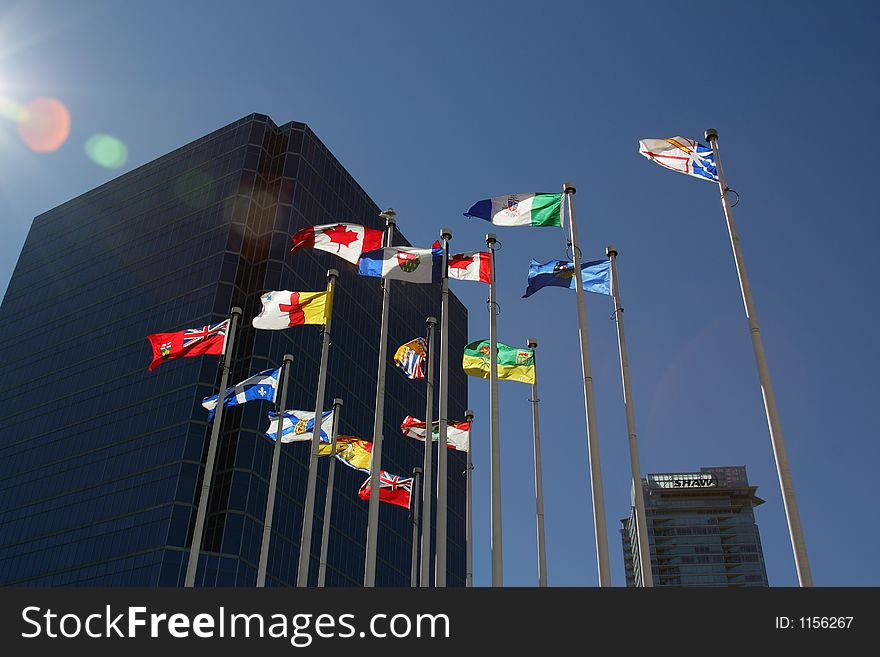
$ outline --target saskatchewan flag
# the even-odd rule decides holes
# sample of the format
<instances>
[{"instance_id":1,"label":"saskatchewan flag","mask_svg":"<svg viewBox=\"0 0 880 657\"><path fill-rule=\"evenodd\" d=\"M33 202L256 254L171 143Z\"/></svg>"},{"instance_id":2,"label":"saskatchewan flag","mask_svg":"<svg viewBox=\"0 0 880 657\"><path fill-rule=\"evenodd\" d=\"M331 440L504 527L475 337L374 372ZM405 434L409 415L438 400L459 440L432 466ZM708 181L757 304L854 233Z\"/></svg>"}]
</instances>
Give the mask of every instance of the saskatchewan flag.
<instances>
[{"instance_id":1,"label":"saskatchewan flag","mask_svg":"<svg viewBox=\"0 0 880 657\"><path fill-rule=\"evenodd\" d=\"M533 350L525 347L513 347L497 342L497 363L499 380L512 380L530 384L535 383L535 366ZM490 368L490 340L481 340L469 344L465 347L462 364L467 375L483 378L489 378Z\"/></svg>"}]
</instances>

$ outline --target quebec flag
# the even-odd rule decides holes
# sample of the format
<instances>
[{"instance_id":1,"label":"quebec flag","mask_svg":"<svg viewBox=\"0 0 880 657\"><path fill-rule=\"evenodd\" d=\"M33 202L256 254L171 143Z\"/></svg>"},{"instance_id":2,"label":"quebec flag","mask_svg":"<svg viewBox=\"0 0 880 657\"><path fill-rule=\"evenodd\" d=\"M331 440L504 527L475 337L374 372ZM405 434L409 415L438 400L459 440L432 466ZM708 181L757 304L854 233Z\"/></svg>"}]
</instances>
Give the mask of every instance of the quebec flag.
<instances>
[{"instance_id":1,"label":"quebec flag","mask_svg":"<svg viewBox=\"0 0 880 657\"><path fill-rule=\"evenodd\" d=\"M678 136L673 138L663 139L645 139L639 141L639 152L645 157L665 167L682 173L714 182L718 181L713 149L696 141Z\"/></svg>"},{"instance_id":2,"label":"quebec flag","mask_svg":"<svg viewBox=\"0 0 880 657\"><path fill-rule=\"evenodd\" d=\"M242 404L254 400L263 400L274 402L278 385L278 380L280 368L277 368L261 372L232 387L227 389L224 401L224 407ZM214 395L203 399L202 406L209 410L209 420L213 419L219 395Z\"/></svg>"}]
</instances>

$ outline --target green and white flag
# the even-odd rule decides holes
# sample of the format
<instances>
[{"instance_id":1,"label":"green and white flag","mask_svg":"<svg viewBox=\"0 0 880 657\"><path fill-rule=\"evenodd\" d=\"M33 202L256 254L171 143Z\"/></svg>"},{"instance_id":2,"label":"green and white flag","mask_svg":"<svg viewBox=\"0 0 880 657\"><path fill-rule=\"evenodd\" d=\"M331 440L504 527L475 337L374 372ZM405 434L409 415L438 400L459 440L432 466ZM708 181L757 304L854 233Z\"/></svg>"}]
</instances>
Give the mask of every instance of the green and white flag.
<instances>
[{"instance_id":1,"label":"green and white flag","mask_svg":"<svg viewBox=\"0 0 880 657\"><path fill-rule=\"evenodd\" d=\"M513 347L497 341L497 371L499 380L512 380L530 384L535 383L535 368L534 353L532 349L525 347ZM490 378L490 340L483 340L469 343L464 350L462 364L466 374L481 378Z\"/></svg>"},{"instance_id":2,"label":"green and white flag","mask_svg":"<svg viewBox=\"0 0 880 657\"><path fill-rule=\"evenodd\" d=\"M561 226L562 193L527 193L496 197L479 201L472 206L464 215L489 221L496 225L505 226Z\"/></svg>"}]
</instances>

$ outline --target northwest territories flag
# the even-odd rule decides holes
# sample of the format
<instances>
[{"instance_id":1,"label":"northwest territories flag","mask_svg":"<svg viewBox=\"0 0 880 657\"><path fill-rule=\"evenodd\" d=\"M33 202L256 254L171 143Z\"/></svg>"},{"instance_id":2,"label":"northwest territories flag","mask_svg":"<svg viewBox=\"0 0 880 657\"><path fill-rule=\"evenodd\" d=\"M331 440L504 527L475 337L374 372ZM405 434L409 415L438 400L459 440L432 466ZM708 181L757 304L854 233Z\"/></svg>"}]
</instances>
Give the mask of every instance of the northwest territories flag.
<instances>
[{"instance_id":1,"label":"northwest territories flag","mask_svg":"<svg viewBox=\"0 0 880 657\"><path fill-rule=\"evenodd\" d=\"M443 248L422 249L407 247L387 247L362 254L359 263L359 274L366 276L383 277L387 279L398 280L414 283L431 283L440 281L441 275Z\"/></svg>"},{"instance_id":2,"label":"northwest territories flag","mask_svg":"<svg viewBox=\"0 0 880 657\"><path fill-rule=\"evenodd\" d=\"M301 441L310 441L314 428L314 412L291 410L284 413L282 429L282 443ZM333 411L325 411L322 417L320 433L320 441L329 443L332 430L333 416ZM278 426L278 414L274 412L269 412L268 416L270 424L266 432L267 436L273 440L277 440Z\"/></svg>"},{"instance_id":3,"label":"northwest territories flag","mask_svg":"<svg viewBox=\"0 0 880 657\"><path fill-rule=\"evenodd\" d=\"M532 258L530 263L527 288L522 298L529 297L540 289L547 286L557 286L576 290L574 263L569 261L553 260L546 263L540 263ZM610 295L610 260L602 259L581 264L581 277L583 290L600 294Z\"/></svg>"},{"instance_id":4,"label":"northwest territories flag","mask_svg":"<svg viewBox=\"0 0 880 657\"><path fill-rule=\"evenodd\" d=\"M639 141L639 152L645 157L667 168L695 177L714 182L718 181L713 149L696 141L678 136L670 139L645 139Z\"/></svg>"},{"instance_id":5,"label":"northwest territories flag","mask_svg":"<svg viewBox=\"0 0 880 657\"><path fill-rule=\"evenodd\" d=\"M257 400L275 401L276 392L280 368L276 368L261 372L228 389L224 397L224 407L242 404L248 401ZM209 411L209 420L213 419L219 395L213 395L203 399L202 406Z\"/></svg>"},{"instance_id":6,"label":"northwest territories flag","mask_svg":"<svg viewBox=\"0 0 880 657\"><path fill-rule=\"evenodd\" d=\"M561 226L562 193L527 193L496 197L479 201L472 206L464 215L489 221L496 225L505 226Z\"/></svg>"}]
</instances>

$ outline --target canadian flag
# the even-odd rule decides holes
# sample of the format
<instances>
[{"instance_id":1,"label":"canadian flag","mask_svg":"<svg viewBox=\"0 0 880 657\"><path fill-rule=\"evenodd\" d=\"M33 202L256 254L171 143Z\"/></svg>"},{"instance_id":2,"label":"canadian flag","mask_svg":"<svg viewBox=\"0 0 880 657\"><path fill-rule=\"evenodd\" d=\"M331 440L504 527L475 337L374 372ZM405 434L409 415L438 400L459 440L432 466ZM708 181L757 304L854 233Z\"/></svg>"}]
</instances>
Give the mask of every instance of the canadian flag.
<instances>
[{"instance_id":1,"label":"canadian flag","mask_svg":"<svg viewBox=\"0 0 880 657\"><path fill-rule=\"evenodd\" d=\"M291 253L301 248L312 248L330 252L356 265L362 253L381 248L383 240L383 231L349 223L339 223L307 227L295 233L292 237L293 246Z\"/></svg>"},{"instance_id":2,"label":"canadian flag","mask_svg":"<svg viewBox=\"0 0 880 657\"><path fill-rule=\"evenodd\" d=\"M487 283L491 283L491 261L489 252L473 252L469 253L450 254L448 260L448 274L449 278L482 282Z\"/></svg>"}]
</instances>

